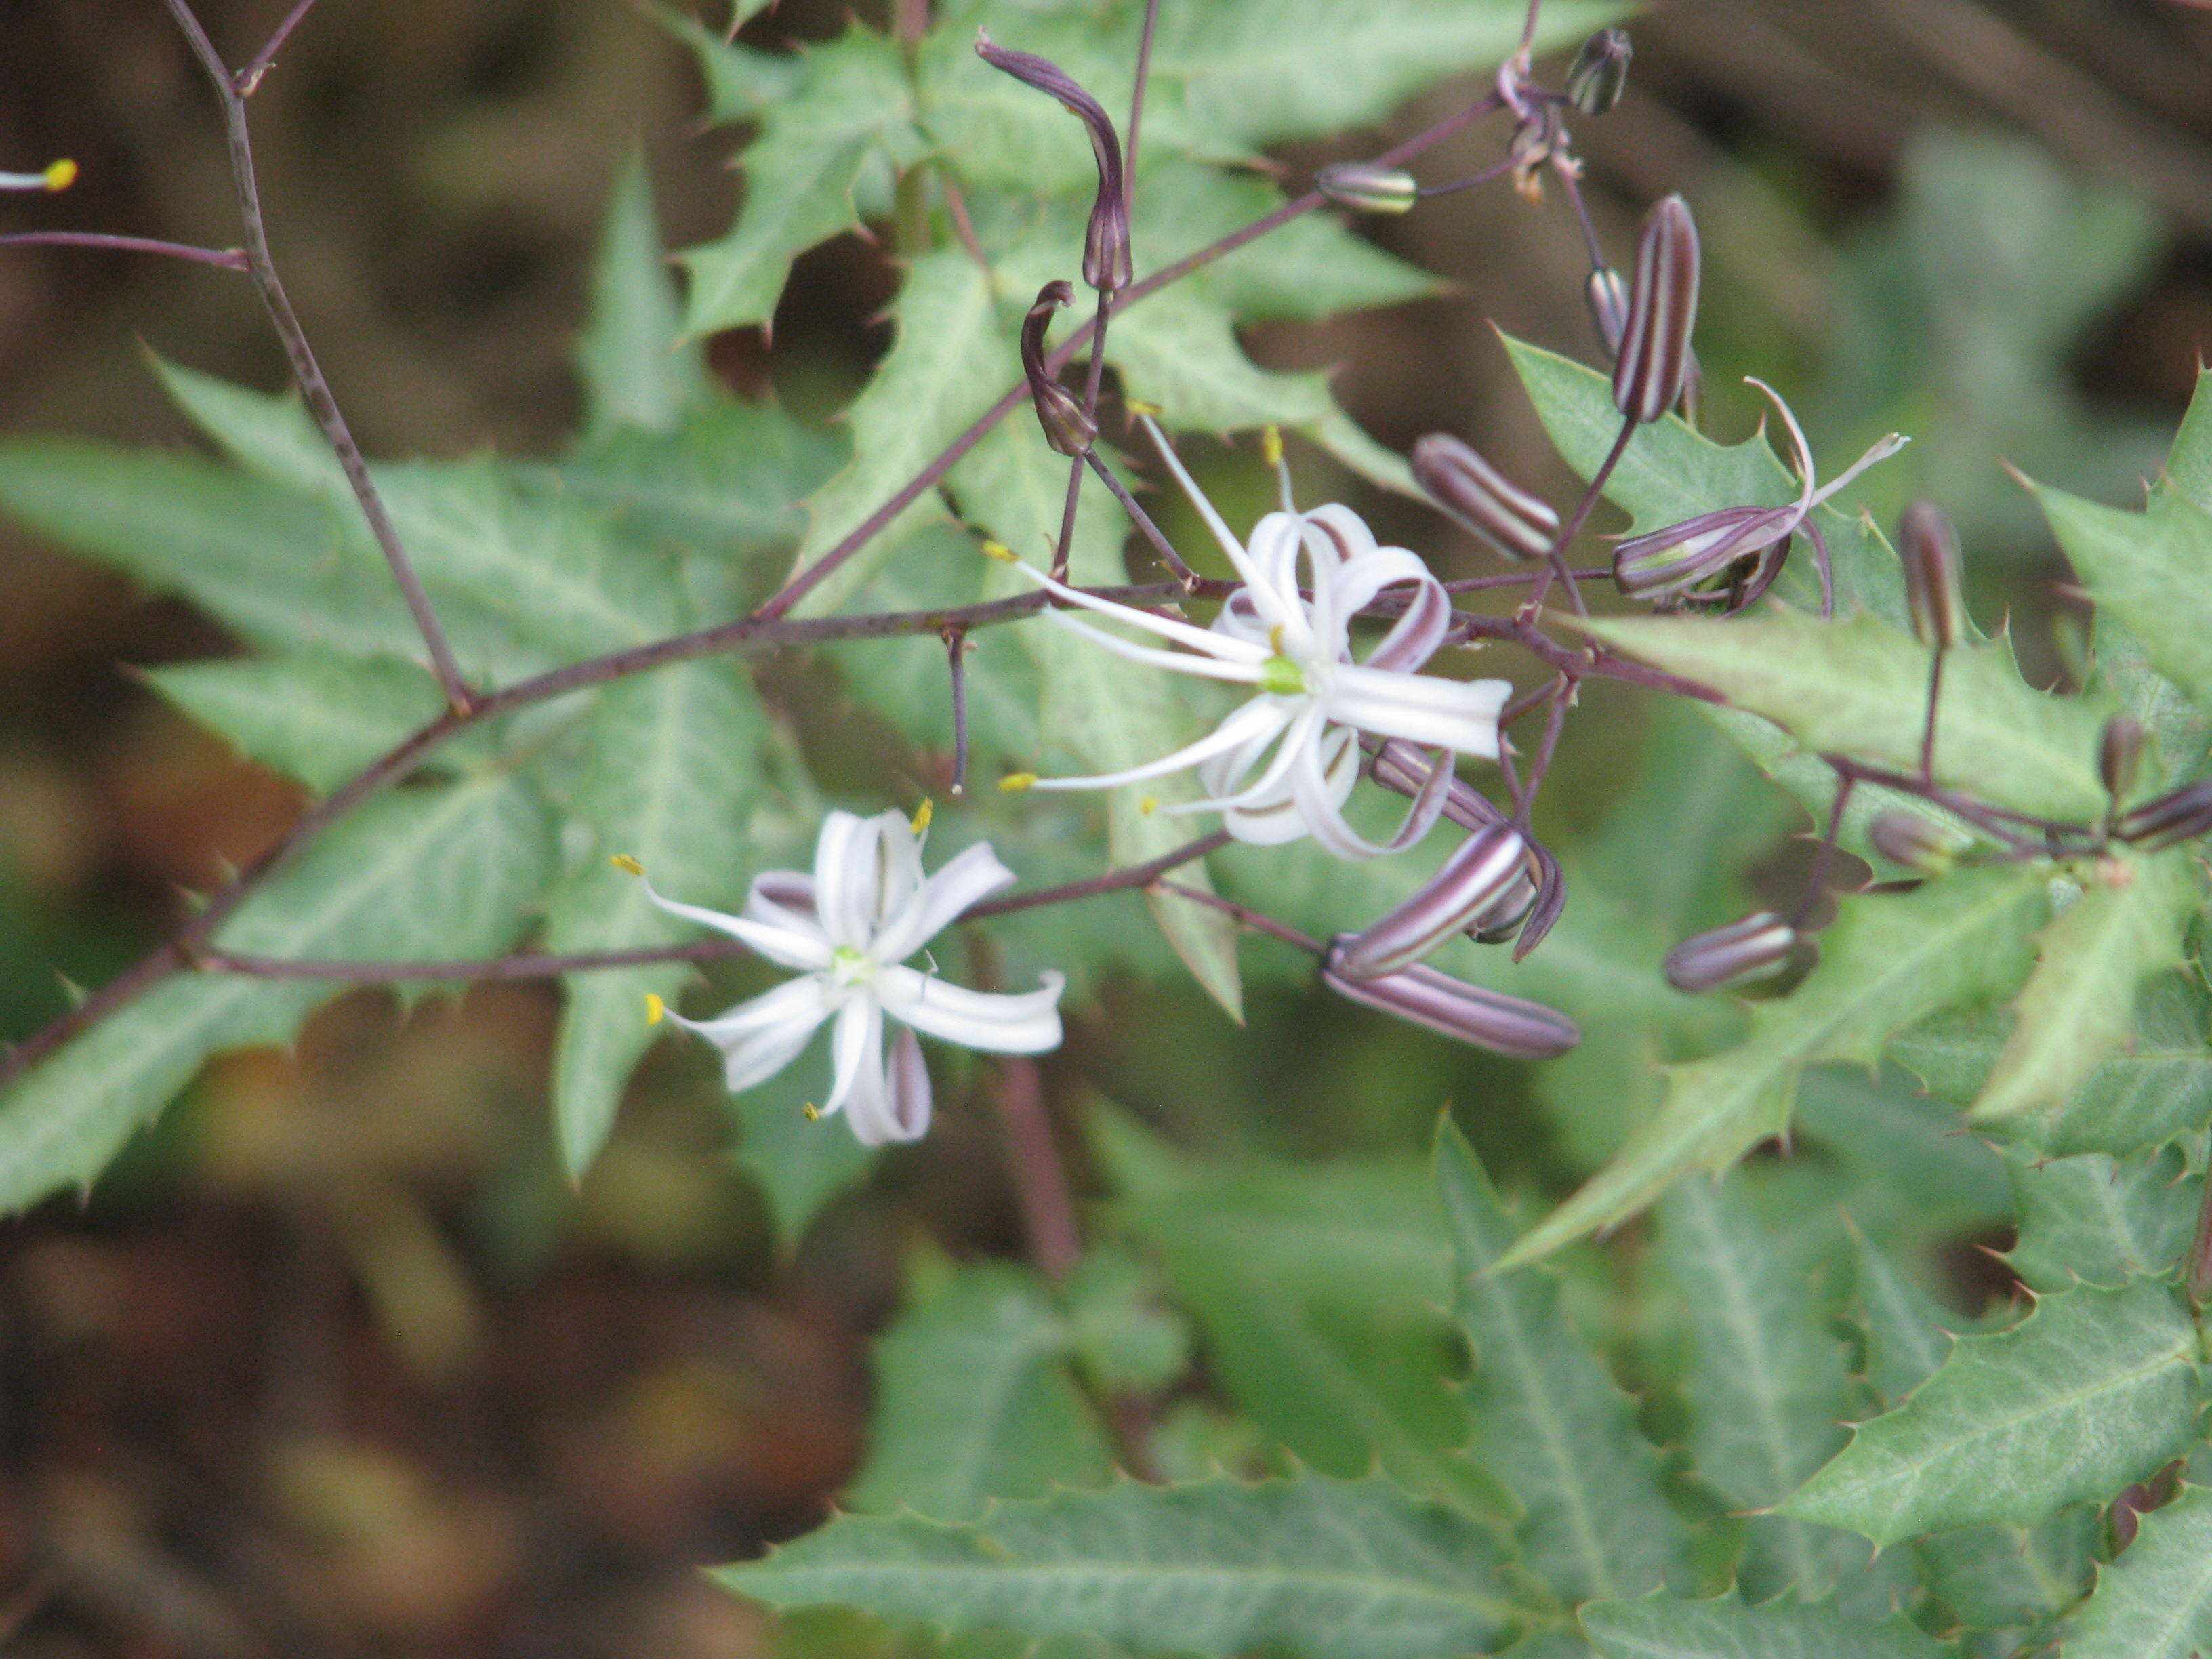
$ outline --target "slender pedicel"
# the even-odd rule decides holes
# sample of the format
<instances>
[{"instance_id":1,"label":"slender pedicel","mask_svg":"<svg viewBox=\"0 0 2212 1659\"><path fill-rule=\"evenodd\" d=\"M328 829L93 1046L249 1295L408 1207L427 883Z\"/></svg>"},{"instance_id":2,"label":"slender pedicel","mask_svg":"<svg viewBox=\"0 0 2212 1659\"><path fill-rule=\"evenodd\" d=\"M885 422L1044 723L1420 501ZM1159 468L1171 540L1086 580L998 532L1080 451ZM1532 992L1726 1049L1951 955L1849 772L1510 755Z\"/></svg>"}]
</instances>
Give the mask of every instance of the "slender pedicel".
<instances>
[{"instance_id":1,"label":"slender pedicel","mask_svg":"<svg viewBox=\"0 0 2212 1659\"><path fill-rule=\"evenodd\" d=\"M1098 191L1086 230L1082 272L1086 283L1101 293L1112 294L1128 286L1133 279L1129 225L1121 144L1114 125L1101 105L1062 70L1042 57L997 47L980 28L975 50L987 63L1057 100L1085 123L1093 146L1099 177Z\"/></svg>"},{"instance_id":2,"label":"slender pedicel","mask_svg":"<svg viewBox=\"0 0 2212 1659\"><path fill-rule=\"evenodd\" d=\"M1334 971L1349 979L1373 979L1413 964L1492 910L1525 875L1528 846L1521 833L1508 823L1484 828L1470 835L1431 878L1407 900L1356 936L1340 942L1334 961Z\"/></svg>"},{"instance_id":3,"label":"slender pedicel","mask_svg":"<svg viewBox=\"0 0 2212 1659\"><path fill-rule=\"evenodd\" d=\"M1095 420L1085 412L1081 400L1055 380L1047 363L1043 341L1054 312L1069 304L1073 297L1073 285L1063 279L1044 284L1025 317L1020 337L1020 355L1032 402L1048 445L1064 456L1080 457L1091 449L1097 435Z\"/></svg>"},{"instance_id":4,"label":"slender pedicel","mask_svg":"<svg viewBox=\"0 0 2212 1659\"><path fill-rule=\"evenodd\" d=\"M1451 1038L1514 1058L1536 1060L1562 1054L1579 1043L1581 1032L1573 1019L1541 1005L1478 988L1419 964L1381 976L1362 979L1349 977L1336 970L1336 960L1350 938L1341 935L1331 946L1320 971L1322 983L1347 1000L1391 1014Z\"/></svg>"},{"instance_id":5,"label":"slender pedicel","mask_svg":"<svg viewBox=\"0 0 2212 1659\"><path fill-rule=\"evenodd\" d=\"M2149 852L2163 848L2212 831L2212 779L2180 787L2120 816L2113 828L2119 838Z\"/></svg>"},{"instance_id":6,"label":"slender pedicel","mask_svg":"<svg viewBox=\"0 0 2212 1659\"><path fill-rule=\"evenodd\" d=\"M1364 163L1334 163L1321 169L1315 178L1315 187L1331 202L1358 212L1395 215L1408 212L1421 196L1416 179L1402 169L1379 167Z\"/></svg>"},{"instance_id":7,"label":"slender pedicel","mask_svg":"<svg viewBox=\"0 0 2212 1659\"><path fill-rule=\"evenodd\" d=\"M1696 318L1700 273L1699 241L1690 210L1680 195L1670 195L1661 201L1649 216L1639 245L1627 319L1613 384L1616 407L1637 423L1657 421L1682 398L1690 362L1690 340Z\"/></svg>"},{"instance_id":8,"label":"slender pedicel","mask_svg":"<svg viewBox=\"0 0 2212 1659\"><path fill-rule=\"evenodd\" d=\"M1691 936L1669 952L1662 967L1665 978L1677 989L1694 994L1753 981L1777 972L1787 963L1799 940L1800 932L1773 912L1762 910L1724 926Z\"/></svg>"},{"instance_id":9,"label":"slender pedicel","mask_svg":"<svg viewBox=\"0 0 2212 1659\"><path fill-rule=\"evenodd\" d=\"M1949 516L1932 502L1921 500L1905 507L1899 521L1899 546L1913 632L1923 643L1942 651L1956 643L1961 631L1960 556L1957 532Z\"/></svg>"},{"instance_id":10,"label":"slender pedicel","mask_svg":"<svg viewBox=\"0 0 2212 1659\"><path fill-rule=\"evenodd\" d=\"M1632 43L1626 29L1612 27L1599 31L1586 40L1568 71L1564 88L1569 102L1583 113L1595 117L1607 113L1618 105L1624 93L1632 55Z\"/></svg>"},{"instance_id":11,"label":"slender pedicel","mask_svg":"<svg viewBox=\"0 0 2212 1659\"><path fill-rule=\"evenodd\" d=\"M1511 559L1536 562L1548 556L1559 532L1559 521L1556 512L1544 501L1512 483L1468 445L1447 434L1431 434L1416 441L1409 459L1415 480L1437 507Z\"/></svg>"}]
</instances>

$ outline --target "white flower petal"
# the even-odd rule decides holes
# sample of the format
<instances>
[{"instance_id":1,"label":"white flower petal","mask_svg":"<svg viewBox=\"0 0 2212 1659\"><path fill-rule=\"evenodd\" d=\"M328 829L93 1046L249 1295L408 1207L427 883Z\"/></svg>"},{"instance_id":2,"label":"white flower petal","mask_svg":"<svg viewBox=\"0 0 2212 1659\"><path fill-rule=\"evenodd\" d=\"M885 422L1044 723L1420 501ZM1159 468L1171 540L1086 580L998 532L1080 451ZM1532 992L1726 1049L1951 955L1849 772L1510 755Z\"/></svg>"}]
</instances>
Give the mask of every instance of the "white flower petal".
<instances>
[{"instance_id":1,"label":"white flower petal","mask_svg":"<svg viewBox=\"0 0 2212 1659\"><path fill-rule=\"evenodd\" d=\"M725 1055L725 1085L732 1094L750 1089L782 1069L804 1049L815 1030L832 1010L828 988L820 979L811 975L793 980L737 1006L713 1019L694 1022L672 1012L669 1019L714 1043Z\"/></svg>"},{"instance_id":2,"label":"white flower petal","mask_svg":"<svg viewBox=\"0 0 2212 1659\"><path fill-rule=\"evenodd\" d=\"M1157 760L1114 773L1087 777L1038 779L1030 787L1038 790L1112 787L1178 772L1248 741L1259 731L1278 732L1293 718L1278 699L1264 696L1249 702L1226 717L1212 734Z\"/></svg>"},{"instance_id":3,"label":"white flower petal","mask_svg":"<svg viewBox=\"0 0 2212 1659\"><path fill-rule=\"evenodd\" d=\"M1425 746L1495 759L1498 751L1498 717L1512 690L1510 683L1500 680L1454 681L1435 677L1395 672L1362 665L1343 665L1334 671L1322 702L1329 720L1381 736L1399 738Z\"/></svg>"},{"instance_id":4,"label":"white flower petal","mask_svg":"<svg viewBox=\"0 0 2212 1659\"><path fill-rule=\"evenodd\" d=\"M1015 881L1015 874L1000 861L988 843L980 842L968 848L926 879L902 914L891 920L870 944L867 952L881 963L902 962L981 899Z\"/></svg>"},{"instance_id":5,"label":"white flower petal","mask_svg":"<svg viewBox=\"0 0 2212 1659\"><path fill-rule=\"evenodd\" d=\"M919 1031L966 1048L999 1053L1037 1054L1057 1048L1061 1041L1061 1024L1056 1006L1066 982L1059 973L1041 974L1041 989L1014 994L984 993L960 987L906 967L887 967L879 970L874 986L884 1010Z\"/></svg>"},{"instance_id":6,"label":"white flower petal","mask_svg":"<svg viewBox=\"0 0 2212 1659\"><path fill-rule=\"evenodd\" d=\"M1310 827L1300 808L1291 781L1287 774L1270 797L1255 800L1251 791L1244 792L1243 805L1223 808L1224 827L1240 841L1256 845L1275 845L1302 838L1310 834ZM1339 805L1348 797L1358 777L1359 758L1354 734L1346 727L1330 727L1322 741L1322 764L1328 781L1329 798Z\"/></svg>"},{"instance_id":7,"label":"white flower petal","mask_svg":"<svg viewBox=\"0 0 2212 1659\"><path fill-rule=\"evenodd\" d=\"M1449 596L1437 580L1425 574L1416 586L1407 608L1370 654L1366 666L1390 672L1412 673L1421 668L1443 643L1453 615Z\"/></svg>"},{"instance_id":8,"label":"white flower petal","mask_svg":"<svg viewBox=\"0 0 2212 1659\"><path fill-rule=\"evenodd\" d=\"M1127 642L1062 612L1048 612L1048 620L1125 659L1200 678L1249 684L1256 683L1260 671L1258 661L1224 660L1216 656L1168 651Z\"/></svg>"},{"instance_id":9,"label":"white flower petal","mask_svg":"<svg viewBox=\"0 0 2212 1659\"><path fill-rule=\"evenodd\" d=\"M1144 416L1142 422L1161 459L1215 538L1242 580L1251 581L1251 568L1243 546L1182 464L1179 458L1151 416Z\"/></svg>"},{"instance_id":10,"label":"white flower petal","mask_svg":"<svg viewBox=\"0 0 2212 1659\"><path fill-rule=\"evenodd\" d=\"M834 811L826 815L817 842L814 874L817 915L823 932L831 945L860 950L873 931L881 875L877 847L884 830L880 817L865 819L848 811Z\"/></svg>"},{"instance_id":11,"label":"white flower petal","mask_svg":"<svg viewBox=\"0 0 2212 1659\"><path fill-rule=\"evenodd\" d=\"M798 871L765 872L753 880L742 914L744 919L801 936L820 939L825 947L829 945L816 909L814 882L811 876Z\"/></svg>"},{"instance_id":12,"label":"white flower petal","mask_svg":"<svg viewBox=\"0 0 2212 1659\"><path fill-rule=\"evenodd\" d=\"M1317 711L1310 707L1300 711L1285 730L1275 756L1256 780L1244 785L1242 774L1230 775L1225 780L1228 786L1212 798L1196 802L1178 803L1167 810L1181 813L1211 810L1219 811L1259 805L1280 795L1297 749L1316 743L1323 726ZM1237 752L1257 760L1257 753L1249 745Z\"/></svg>"},{"instance_id":13,"label":"white flower petal","mask_svg":"<svg viewBox=\"0 0 2212 1659\"><path fill-rule=\"evenodd\" d=\"M857 1087L871 1087L879 1097L882 1089L883 1007L874 994L864 994L852 997L838 1010L832 1036L833 1081L830 1097L820 1107L821 1115L827 1115L842 1109Z\"/></svg>"},{"instance_id":14,"label":"white flower petal","mask_svg":"<svg viewBox=\"0 0 2212 1659\"><path fill-rule=\"evenodd\" d=\"M1296 805L1315 840L1332 854L1352 861L1380 856L1391 848L1368 842L1351 828L1340 811L1340 797L1334 795L1329 778L1322 773L1313 749L1302 750L1289 780Z\"/></svg>"},{"instance_id":15,"label":"white flower petal","mask_svg":"<svg viewBox=\"0 0 2212 1659\"><path fill-rule=\"evenodd\" d=\"M826 967L830 960L830 948L817 929L783 927L682 902L665 897L647 881L642 884L649 900L668 913L735 937L760 955L776 964L802 971L814 971Z\"/></svg>"},{"instance_id":16,"label":"white flower petal","mask_svg":"<svg viewBox=\"0 0 2212 1659\"><path fill-rule=\"evenodd\" d=\"M1228 660L1259 662L1269 653L1265 647L1242 641L1231 640L1190 623L1092 595L1054 580L1048 574L1024 563L1019 567L1054 595L1075 605L1106 615L1118 621L1185 645L1198 652Z\"/></svg>"},{"instance_id":17,"label":"white flower petal","mask_svg":"<svg viewBox=\"0 0 2212 1659\"><path fill-rule=\"evenodd\" d=\"M864 1103L861 1088L857 1087L848 1117L855 1134L866 1145L913 1142L923 1137L932 1117L933 1090L919 1042L912 1030L903 1030L894 1039L883 1074L883 1089L879 1097ZM863 1133L864 1121L873 1133Z\"/></svg>"},{"instance_id":18,"label":"white flower petal","mask_svg":"<svg viewBox=\"0 0 2212 1659\"><path fill-rule=\"evenodd\" d=\"M880 828L878 847L878 884L871 933L873 936L908 908L925 882L921 857L922 840L905 814L891 810L875 818Z\"/></svg>"}]
</instances>

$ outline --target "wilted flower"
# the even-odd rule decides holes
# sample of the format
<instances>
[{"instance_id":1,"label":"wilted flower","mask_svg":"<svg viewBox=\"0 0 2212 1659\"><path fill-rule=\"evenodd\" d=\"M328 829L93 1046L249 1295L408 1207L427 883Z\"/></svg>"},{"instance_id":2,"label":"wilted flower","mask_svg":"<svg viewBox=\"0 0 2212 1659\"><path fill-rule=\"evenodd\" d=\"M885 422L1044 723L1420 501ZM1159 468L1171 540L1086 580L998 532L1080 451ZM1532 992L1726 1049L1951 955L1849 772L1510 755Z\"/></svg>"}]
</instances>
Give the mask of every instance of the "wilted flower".
<instances>
[{"instance_id":1,"label":"wilted flower","mask_svg":"<svg viewBox=\"0 0 2212 1659\"><path fill-rule=\"evenodd\" d=\"M1073 286L1063 279L1046 283L1025 317L1020 337L1020 355L1036 413L1048 444L1058 453L1074 458L1091 449L1097 430L1095 420L1085 410L1082 402L1053 377L1046 362L1042 341L1054 310L1070 304L1073 295Z\"/></svg>"},{"instance_id":2,"label":"wilted flower","mask_svg":"<svg viewBox=\"0 0 2212 1659\"><path fill-rule=\"evenodd\" d=\"M1448 434L1431 434L1416 441L1408 460L1415 480L1437 506L1510 558L1531 562L1548 556L1560 526L1557 514L1546 501L1512 483L1468 445Z\"/></svg>"},{"instance_id":3,"label":"wilted flower","mask_svg":"<svg viewBox=\"0 0 2212 1659\"><path fill-rule=\"evenodd\" d=\"M1802 483L1797 501L1778 507L1735 507L1721 509L1621 542L1613 556L1614 579L1623 592L1637 598L1661 599L1686 592L1741 565L1748 574L1737 583L1730 609L1739 609L1759 598L1778 573L1790 538L1802 526L1812 535L1821 578L1824 616L1832 609L1832 580L1824 544L1808 524L1809 514L1872 465L1896 453L1908 441L1894 433L1878 441L1840 476L1818 489L1808 446L1792 411L1765 382L1746 377L1774 403L1790 434L1793 466Z\"/></svg>"},{"instance_id":4,"label":"wilted flower","mask_svg":"<svg viewBox=\"0 0 2212 1659\"><path fill-rule=\"evenodd\" d=\"M1086 232L1082 271L1086 283L1099 292L1112 293L1127 286L1133 276L1121 145L1112 122L1097 100L1049 60L1033 54L997 47L980 28L975 50L987 64L1053 97L1084 122L1094 149L1100 181Z\"/></svg>"},{"instance_id":5,"label":"wilted flower","mask_svg":"<svg viewBox=\"0 0 2212 1659\"><path fill-rule=\"evenodd\" d=\"M2130 793L2139 775L2147 733L2142 721L2123 713L2108 719L2101 731L2099 750L2100 776L2109 796L2117 804Z\"/></svg>"},{"instance_id":6,"label":"wilted flower","mask_svg":"<svg viewBox=\"0 0 2212 1659\"><path fill-rule=\"evenodd\" d=\"M1455 681L1417 673L1444 641L1452 611L1444 588L1410 550L1381 547L1358 517L1340 505L1265 515L1243 546L1164 446L1164 454L1243 580L1210 628L1096 597L1031 571L1055 597L1187 647L1180 652L1134 644L1055 610L1049 619L1129 659L1201 678L1253 686L1257 692L1204 738L1154 761L1108 775L1078 778L1007 780L1009 787L1109 788L1198 767L1207 799L1161 809L1174 813L1217 810L1238 840L1274 845L1309 835L1345 859L1369 858L1412 845L1439 816L1451 774L1449 760L1436 770L1392 839L1378 845L1355 833L1340 812L1359 772L1358 732L1397 738L1432 750L1495 759L1498 752L1498 717L1512 688L1504 680ZM1363 665L1351 658L1352 620L1389 587L1411 586L1405 610Z\"/></svg>"},{"instance_id":7,"label":"wilted flower","mask_svg":"<svg viewBox=\"0 0 2212 1659\"><path fill-rule=\"evenodd\" d=\"M1413 176L1401 169L1382 167L1365 163L1343 162L1325 166L1316 176L1315 187L1331 202L1357 211L1395 215L1409 211L1419 198L1419 188Z\"/></svg>"},{"instance_id":8,"label":"wilted flower","mask_svg":"<svg viewBox=\"0 0 2212 1659\"><path fill-rule=\"evenodd\" d=\"M1347 1000L1391 1014L1451 1038L1515 1058L1536 1060L1565 1054L1580 1042L1581 1032L1574 1020L1542 1005L1475 987L1419 964L1371 978L1347 976L1338 969L1341 953L1351 942L1347 935L1333 942L1320 974L1323 984Z\"/></svg>"},{"instance_id":9,"label":"wilted flower","mask_svg":"<svg viewBox=\"0 0 2212 1659\"><path fill-rule=\"evenodd\" d=\"M1759 911L1725 926L1693 935L1670 951L1662 966L1664 977L1677 989L1693 994L1763 978L1786 966L1801 938L1797 929L1771 911Z\"/></svg>"},{"instance_id":10,"label":"wilted flower","mask_svg":"<svg viewBox=\"0 0 2212 1659\"><path fill-rule=\"evenodd\" d=\"M915 1031L973 1049L1031 1054L1055 1048L1062 1038L1056 1004L1066 982L1059 973L1043 973L1040 990L1016 994L987 994L961 988L902 963L972 906L1015 878L985 842L969 847L931 876L921 871L922 836L896 811L867 818L835 811L825 818L817 846L814 872L772 872L756 878L742 914L732 915L671 900L647 885L648 896L667 912L728 934L799 976L709 1021L667 1017L711 1042L725 1054L726 1086L734 1093L756 1086L795 1059L820 1025L833 1018L833 1082L818 1115L846 1110L854 1133L864 1146L916 1139L928 1128L933 1097ZM883 1048L885 1016L903 1024L886 1066Z\"/></svg>"},{"instance_id":11,"label":"wilted flower","mask_svg":"<svg viewBox=\"0 0 2212 1659\"><path fill-rule=\"evenodd\" d=\"M1565 77L1565 92L1569 102L1583 113L1595 117L1607 112L1618 105L1625 90L1632 54L1632 43L1627 30L1611 27L1589 36L1577 55Z\"/></svg>"}]
</instances>

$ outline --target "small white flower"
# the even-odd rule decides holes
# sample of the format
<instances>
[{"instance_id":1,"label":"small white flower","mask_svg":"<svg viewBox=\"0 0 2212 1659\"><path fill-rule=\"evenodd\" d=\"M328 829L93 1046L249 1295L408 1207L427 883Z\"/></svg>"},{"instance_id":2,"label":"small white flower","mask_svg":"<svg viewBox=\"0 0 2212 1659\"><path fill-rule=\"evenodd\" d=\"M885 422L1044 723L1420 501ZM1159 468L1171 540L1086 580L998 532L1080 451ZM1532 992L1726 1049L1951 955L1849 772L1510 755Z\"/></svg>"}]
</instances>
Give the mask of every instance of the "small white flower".
<instances>
[{"instance_id":1,"label":"small white flower","mask_svg":"<svg viewBox=\"0 0 2212 1659\"><path fill-rule=\"evenodd\" d=\"M915 1031L971 1048L1011 1054L1039 1054L1060 1046L1062 1025L1055 1006L1066 982L1060 973L1043 973L1040 990L1016 995L968 990L902 963L975 903L1015 878L986 842L969 847L931 876L922 873L921 835L896 811L868 818L834 811L823 823L812 874L773 871L757 878L740 915L671 901L647 885L652 900L670 913L723 932L800 976L707 1021L668 1017L714 1043L725 1055L726 1086L734 1093L756 1086L795 1059L820 1025L833 1017L833 1084L820 1115L847 1110L853 1132L864 1146L918 1139L929 1126L933 1096ZM886 1066L883 1044L886 1015L902 1024Z\"/></svg>"},{"instance_id":2,"label":"small white flower","mask_svg":"<svg viewBox=\"0 0 2212 1659\"><path fill-rule=\"evenodd\" d=\"M1153 762L1103 775L1035 780L1036 789L1105 788L1197 768L1208 799L1162 809L1171 813L1217 811L1237 840L1279 844L1308 834L1345 859L1370 858L1412 845L1435 823L1453 773L1448 755L1498 756L1498 715L1512 690L1506 680L1457 681L1417 673L1443 644L1452 617L1449 595L1417 556L1404 548L1382 547L1358 516L1340 505L1270 513L1255 528L1249 548L1240 544L1163 444L1160 448L1243 580L1210 628L1094 597L1031 570L1057 597L1187 647L1178 652L1133 643L1055 610L1050 620L1131 660L1258 690L1206 738ZM1441 750L1426 789L1387 843L1370 842L1352 830L1340 811L1359 773L1361 732ZM1406 609L1364 664L1352 660L1349 629L1357 614L1389 587L1411 587Z\"/></svg>"}]
</instances>

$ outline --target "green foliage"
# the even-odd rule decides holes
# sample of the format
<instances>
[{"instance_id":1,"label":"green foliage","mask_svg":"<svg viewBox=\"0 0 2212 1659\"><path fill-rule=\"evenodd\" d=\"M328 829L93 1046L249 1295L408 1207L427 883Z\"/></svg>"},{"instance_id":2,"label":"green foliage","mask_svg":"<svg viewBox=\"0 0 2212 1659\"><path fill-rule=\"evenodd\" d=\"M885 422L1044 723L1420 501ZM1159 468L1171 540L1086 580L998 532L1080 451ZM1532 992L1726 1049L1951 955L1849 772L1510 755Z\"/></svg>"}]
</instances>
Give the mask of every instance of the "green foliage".
<instances>
[{"instance_id":1,"label":"green foliage","mask_svg":"<svg viewBox=\"0 0 2212 1659\"><path fill-rule=\"evenodd\" d=\"M1224 1656L1259 1645L1340 1659L1395 1659L1411 1652L1461 1652L1490 1646L1523 1619L1486 1530L1449 1507L1410 1498L1379 1479L1346 1482L1316 1476L1250 1486L1220 1480L1169 1488L1128 1486L997 1504L975 1522L955 1526L906 1517L843 1516L757 1563L720 1570L720 1582L779 1607L844 1603L960 1631L1000 1628L1024 1637L1096 1636L1145 1648Z\"/></svg>"},{"instance_id":2,"label":"green foliage","mask_svg":"<svg viewBox=\"0 0 2212 1659\"><path fill-rule=\"evenodd\" d=\"M2095 1548L2102 1533L2101 1516L2093 1505L2067 1509L2035 1528L1976 1527L1941 1533L1922 1541L1917 1550L1928 1569L1931 1591L1966 1624L1994 1629L2033 1629L2078 1603L2088 1587Z\"/></svg>"},{"instance_id":3,"label":"green foliage","mask_svg":"<svg viewBox=\"0 0 2212 1659\"><path fill-rule=\"evenodd\" d=\"M2007 1261L2023 1283L2039 1294L2062 1291L2078 1283L2118 1290L2136 1278L2166 1276L2179 1267L2195 1226L2203 1185L2202 1172L2188 1176L2179 1147L2118 1160L2100 1153L2048 1160L2015 1154L2008 1158L2018 1196L2019 1238Z\"/></svg>"},{"instance_id":4,"label":"green foliage","mask_svg":"<svg viewBox=\"0 0 2212 1659\"><path fill-rule=\"evenodd\" d=\"M2138 1535L2118 1560L2100 1569L2096 1589L2072 1626L2064 1650L2069 1659L2191 1659L2212 1647L2212 1496L2202 1486L2185 1486L2172 1503L2142 1517Z\"/></svg>"},{"instance_id":5,"label":"green foliage","mask_svg":"<svg viewBox=\"0 0 2212 1659\"><path fill-rule=\"evenodd\" d=\"M1994 1522L2033 1527L2070 1502L2108 1499L2188 1447L2202 1398L2197 1328L2172 1291L2158 1281L2137 1280L2116 1291L2083 1286L2045 1297L2017 1328L1997 1334L1962 1338L1945 1365L1900 1408L1858 1428L1852 1443L1780 1507L1784 1515L1854 1529L1884 1545L1941 1528Z\"/></svg>"},{"instance_id":6,"label":"green foliage","mask_svg":"<svg viewBox=\"0 0 2212 1659\"><path fill-rule=\"evenodd\" d=\"M1695 1603L1655 1597L1632 1602L1605 1602L1582 1610L1582 1624L1602 1659L1936 1659L1952 1650L1899 1619L1876 1623L1853 1619L1827 1607L1747 1606L1733 1597Z\"/></svg>"}]
</instances>

